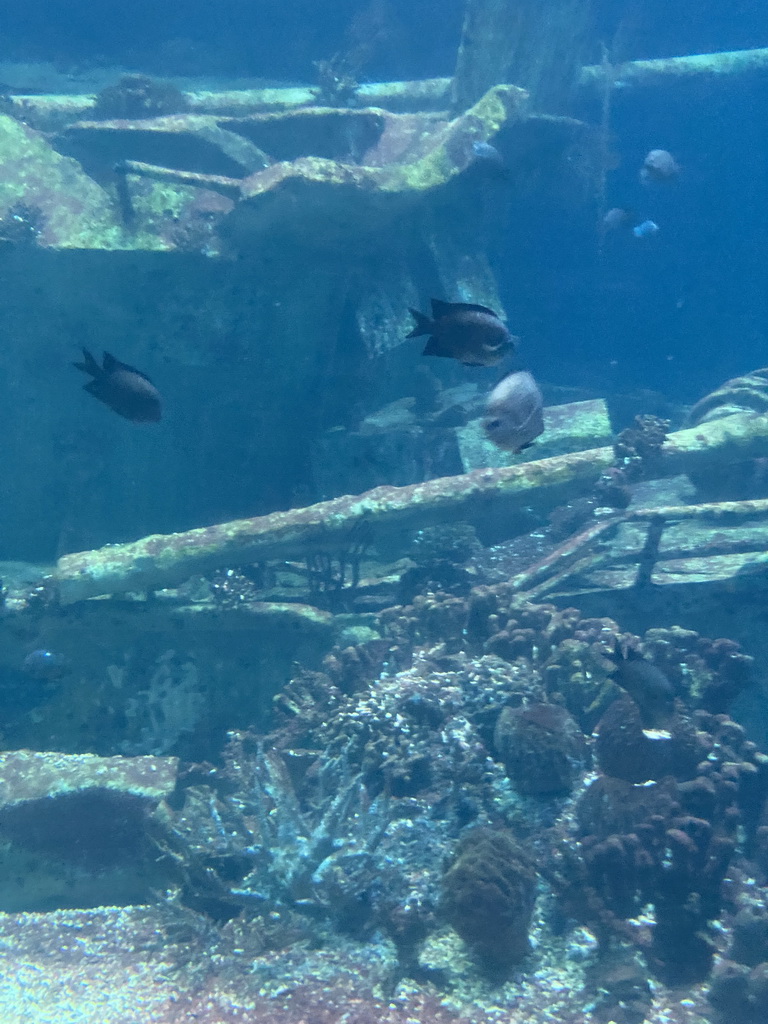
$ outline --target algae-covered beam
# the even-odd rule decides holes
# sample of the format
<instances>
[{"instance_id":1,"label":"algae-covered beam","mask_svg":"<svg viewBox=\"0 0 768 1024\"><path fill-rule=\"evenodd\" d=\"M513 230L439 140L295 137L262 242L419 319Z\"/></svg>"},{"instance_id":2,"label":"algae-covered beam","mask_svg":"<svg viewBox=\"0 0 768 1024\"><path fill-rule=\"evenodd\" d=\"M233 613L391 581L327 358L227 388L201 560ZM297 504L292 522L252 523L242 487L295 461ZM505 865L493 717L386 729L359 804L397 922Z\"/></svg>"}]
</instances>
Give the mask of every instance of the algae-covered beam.
<instances>
[{"instance_id":1,"label":"algae-covered beam","mask_svg":"<svg viewBox=\"0 0 768 1024\"><path fill-rule=\"evenodd\" d=\"M768 71L768 48L752 49L627 62L611 66L609 70L613 83L622 87L662 85L696 77L716 77ZM276 88L185 92L191 110L196 113L234 116L250 113L297 109L314 103L314 94L309 86ZM358 106L380 107L395 112L412 112L446 110L451 106L452 78L362 84L357 93ZM6 110L40 130L56 131L71 123L91 116L97 98L92 95L49 94L28 95L12 94L5 97ZM590 87L603 82L607 70L601 65L589 65L582 68L578 78L579 85Z\"/></svg>"},{"instance_id":2,"label":"algae-covered beam","mask_svg":"<svg viewBox=\"0 0 768 1024\"><path fill-rule=\"evenodd\" d=\"M753 49L690 55L686 56L632 61L606 67L602 65L592 65L582 68L578 83L586 86L602 82L606 74L610 74L614 86L625 87L636 86L673 85L680 81L694 78L715 77L768 71L768 48Z\"/></svg>"},{"instance_id":3,"label":"algae-covered beam","mask_svg":"<svg viewBox=\"0 0 768 1024\"><path fill-rule=\"evenodd\" d=\"M284 511L169 535L154 535L132 543L66 555L58 561L55 579L61 601L66 604L100 595L170 586L201 572L258 561L301 557L312 551L339 549L355 537L354 531L363 522L376 543L397 544L398 538L424 526L467 520L479 523L493 515L503 515L511 533L516 523L524 530L529 509L543 513L590 488L614 459L613 448L606 447L508 467L476 470L466 474L403 487L379 487L358 496L344 496L304 508ZM662 450L661 473L718 472L718 467L768 454L768 416L743 413L671 434Z\"/></svg>"},{"instance_id":4,"label":"algae-covered beam","mask_svg":"<svg viewBox=\"0 0 768 1024\"><path fill-rule=\"evenodd\" d=\"M303 508L290 510L169 535L154 535L132 543L66 555L58 561L55 577L61 602L67 604L99 595L167 586L218 568L262 561L301 557L312 551L337 550L353 540L361 522L375 542L397 543L398 536L426 526L502 514L513 524L518 516L523 530L531 514L523 509L547 510L574 494L589 488L613 459L613 450L607 447L499 469L480 469L460 476L439 478L423 483L399 487L381 486L358 496L344 496Z\"/></svg>"},{"instance_id":5,"label":"algae-covered beam","mask_svg":"<svg viewBox=\"0 0 768 1024\"><path fill-rule=\"evenodd\" d=\"M218 192L228 198L235 200L240 198L242 180L225 176L173 169L141 161L125 160L122 164L122 172L166 183L205 188Z\"/></svg>"},{"instance_id":6,"label":"algae-covered beam","mask_svg":"<svg viewBox=\"0 0 768 1024\"><path fill-rule=\"evenodd\" d=\"M224 116L239 116L245 114L287 111L316 104L315 92L308 86L288 86L269 88L183 91L191 113ZM356 107L379 107L399 113L446 110L450 105L451 78L435 78L420 80L361 84L356 93ZM4 97L7 110L41 130L56 131L73 122L93 116L97 96L85 94L12 94Z\"/></svg>"}]
</instances>

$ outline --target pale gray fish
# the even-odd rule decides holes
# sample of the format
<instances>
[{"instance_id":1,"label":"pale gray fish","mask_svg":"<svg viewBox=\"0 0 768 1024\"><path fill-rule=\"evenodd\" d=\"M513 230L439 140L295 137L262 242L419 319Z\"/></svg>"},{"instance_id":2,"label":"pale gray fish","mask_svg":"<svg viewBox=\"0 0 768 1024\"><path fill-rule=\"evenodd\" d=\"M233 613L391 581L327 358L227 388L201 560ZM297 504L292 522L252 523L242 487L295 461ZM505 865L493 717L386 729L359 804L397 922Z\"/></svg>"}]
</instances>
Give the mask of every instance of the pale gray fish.
<instances>
[{"instance_id":1,"label":"pale gray fish","mask_svg":"<svg viewBox=\"0 0 768 1024\"><path fill-rule=\"evenodd\" d=\"M526 371L518 371L505 376L488 396L483 423L483 427L487 437L499 448L516 453L529 446L544 430L542 395L532 375Z\"/></svg>"},{"instance_id":2,"label":"pale gray fish","mask_svg":"<svg viewBox=\"0 0 768 1024\"><path fill-rule=\"evenodd\" d=\"M680 173L680 166L669 151L662 149L653 149L646 154L640 173L641 182L646 185L654 182L667 183L676 180Z\"/></svg>"}]
</instances>

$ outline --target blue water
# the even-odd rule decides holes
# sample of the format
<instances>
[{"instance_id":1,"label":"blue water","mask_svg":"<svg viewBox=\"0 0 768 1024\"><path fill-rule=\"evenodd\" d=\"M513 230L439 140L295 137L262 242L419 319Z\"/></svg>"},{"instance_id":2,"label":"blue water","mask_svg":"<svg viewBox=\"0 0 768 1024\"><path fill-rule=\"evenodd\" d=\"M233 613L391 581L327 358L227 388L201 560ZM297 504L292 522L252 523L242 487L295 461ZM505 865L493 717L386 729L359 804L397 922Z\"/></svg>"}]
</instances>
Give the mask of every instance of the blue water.
<instances>
[{"instance_id":1,"label":"blue water","mask_svg":"<svg viewBox=\"0 0 768 1024\"><path fill-rule=\"evenodd\" d=\"M0 391L5 429L0 459L0 1024L252 1024L437 1024L523 1020L533 1024L760 1024L768 1018L768 721L765 554L768 544L768 189L768 6L744 0L234 0L140 1L28 0L0 16ZM507 119L484 93L491 86L524 85L531 99ZM522 23L516 61L501 71L500 41L514 42L513 9ZM709 54L710 72L681 75L683 57ZM749 68L717 61L728 51L755 51ZM500 26L485 50L476 43L494 10Z\"/></svg>"}]
</instances>

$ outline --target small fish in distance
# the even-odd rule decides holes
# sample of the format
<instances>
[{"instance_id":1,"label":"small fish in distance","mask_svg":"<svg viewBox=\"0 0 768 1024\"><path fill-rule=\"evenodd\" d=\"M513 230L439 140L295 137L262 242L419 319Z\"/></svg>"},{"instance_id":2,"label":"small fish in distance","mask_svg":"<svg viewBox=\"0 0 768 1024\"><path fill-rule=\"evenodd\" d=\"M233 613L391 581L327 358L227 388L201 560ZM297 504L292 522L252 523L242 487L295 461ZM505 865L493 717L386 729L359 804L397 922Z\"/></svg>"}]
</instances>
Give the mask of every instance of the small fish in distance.
<instances>
[{"instance_id":1,"label":"small fish in distance","mask_svg":"<svg viewBox=\"0 0 768 1024\"><path fill-rule=\"evenodd\" d=\"M83 372L91 375L93 379L84 385L84 390L106 405L119 415L134 422L158 422L161 418L161 396L149 378L139 370L121 362L108 353L104 353L101 367L88 350L83 348L84 361L72 364Z\"/></svg>"},{"instance_id":2,"label":"small fish in distance","mask_svg":"<svg viewBox=\"0 0 768 1024\"><path fill-rule=\"evenodd\" d=\"M630 227L634 217L631 211L625 208L614 207L608 210L604 215L602 219L602 227L604 231L610 231L619 230Z\"/></svg>"},{"instance_id":3,"label":"small fish in distance","mask_svg":"<svg viewBox=\"0 0 768 1024\"><path fill-rule=\"evenodd\" d=\"M407 338L430 335L423 351L424 355L453 358L466 365L481 366L493 366L500 362L503 357L514 349L517 339L513 337L499 317L490 309L481 305L462 303L450 303L432 298L432 318L414 309L409 310L417 323Z\"/></svg>"},{"instance_id":4,"label":"small fish in distance","mask_svg":"<svg viewBox=\"0 0 768 1024\"><path fill-rule=\"evenodd\" d=\"M640 238L650 237L656 234L659 230L658 224L651 220L646 220L641 223L636 225L632 230L635 237Z\"/></svg>"},{"instance_id":5,"label":"small fish in distance","mask_svg":"<svg viewBox=\"0 0 768 1024\"><path fill-rule=\"evenodd\" d=\"M671 153L663 149L653 149L647 153L640 171L640 179L643 184L648 185L652 183L671 183L677 179L681 170L679 165Z\"/></svg>"},{"instance_id":6,"label":"small fish in distance","mask_svg":"<svg viewBox=\"0 0 768 1024\"><path fill-rule=\"evenodd\" d=\"M529 446L544 430L542 395L532 375L526 371L519 371L510 374L502 379L491 392L487 399L483 428L489 440L502 449L516 453Z\"/></svg>"}]
</instances>

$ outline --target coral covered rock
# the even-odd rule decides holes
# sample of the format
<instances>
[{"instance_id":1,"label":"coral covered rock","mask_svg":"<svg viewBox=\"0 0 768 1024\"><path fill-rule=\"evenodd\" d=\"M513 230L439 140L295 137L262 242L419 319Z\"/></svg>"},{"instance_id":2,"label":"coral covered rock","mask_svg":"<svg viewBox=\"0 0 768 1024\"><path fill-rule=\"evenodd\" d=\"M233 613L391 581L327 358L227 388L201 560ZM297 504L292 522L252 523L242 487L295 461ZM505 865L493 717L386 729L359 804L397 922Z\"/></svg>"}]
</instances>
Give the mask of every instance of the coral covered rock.
<instances>
[{"instance_id":1,"label":"coral covered rock","mask_svg":"<svg viewBox=\"0 0 768 1024\"><path fill-rule=\"evenodd\" d=\"M125 75L115 84L106 87L98 94L92 115L99 119L140 119L178 113L187 110L189 105L185 96L171 83L156 81L145 75L133 74Z\"/></svg>"},{"instance_id":2,"label":"coral covered rock","mask_svg":"<svg viewBox=\"0 0 768 1024\"><path fill-rule=\"evenodd\" d=\"M509 833L482 828L468 833L459 845L456 857L444 877L442 908L447 919L477 956L483 968L491 975L504 976L512 965L520 961L529 950L528 932L535 901L536 875Z\"/></svg>"},{"instance_id":3,"label":"coral covered rock","mask_svg":"<svg viewBox=\"0 0 768 1024\"><path fill-rule=\"evenodd\" d=\"M496 749L505 763L509 775L520 792L531 794L553 794L569 792L583 767L586 757L586 744L580 728L571 715L559 705L538 703L525 707L504 709L497 723L494 738Z\"/></svg>"}]
</instances>

